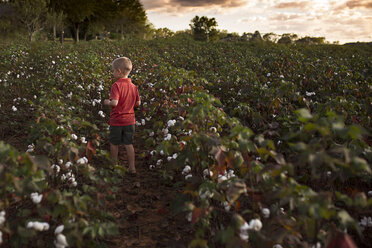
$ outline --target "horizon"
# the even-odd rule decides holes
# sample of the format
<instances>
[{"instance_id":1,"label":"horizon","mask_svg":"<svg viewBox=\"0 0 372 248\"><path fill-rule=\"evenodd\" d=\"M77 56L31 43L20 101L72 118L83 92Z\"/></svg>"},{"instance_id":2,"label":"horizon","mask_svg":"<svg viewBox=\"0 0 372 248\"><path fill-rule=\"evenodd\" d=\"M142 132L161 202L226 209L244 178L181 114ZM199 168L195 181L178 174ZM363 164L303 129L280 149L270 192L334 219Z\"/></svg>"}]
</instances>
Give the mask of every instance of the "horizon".
<instances>
[{"instance_id":1,"label":"horizon","mask_svg":"<svg viewBox=\"0 0 372 248\"><path fill-rule=\"evenodd\" d=\"M150 22L157 28L167 28L175 32L190 29L189 25L193 16L206 16L210 18L214 17L218 24L217 29L222 30L226 30L230 33L237 33L241 36L244 32L249 33L254 33L257 29L261 34L272 33L279 35L286 33L292 33L297 34L299 38L307 36L314 37L325 37L326 41L333 43L338 40L340 44L352 42L372 42L372 1L368 0L343 0L339 1L329 0L312 0L294 1L272 0L194 0L141 0Z\"/></svg>"}]
</instances>

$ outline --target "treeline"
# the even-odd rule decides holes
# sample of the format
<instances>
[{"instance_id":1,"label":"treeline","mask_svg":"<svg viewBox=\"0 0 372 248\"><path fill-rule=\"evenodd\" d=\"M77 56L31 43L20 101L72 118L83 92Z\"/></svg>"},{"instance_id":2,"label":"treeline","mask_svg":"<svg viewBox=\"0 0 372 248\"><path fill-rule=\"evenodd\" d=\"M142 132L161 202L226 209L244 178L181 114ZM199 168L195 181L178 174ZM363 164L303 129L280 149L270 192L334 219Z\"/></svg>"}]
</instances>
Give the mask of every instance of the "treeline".
<instances>
[{"instance_id":1,"label":"treeline","mask_svg":"<svg viewBox=\"0 0 372 248\"><path fill-rule=\"evenodd\" d=\"M138 38L142 39L161 38L167 38L177 36L184 38L193 38L200 41L239 41L262 42L269 42L285 44L297 43L312 44L320 44L327 43L324 37L304 37L300 38L295 34L290 33L280 35L273 33L267 33L262 35L258 30L253 33L246 33L240 34L217 29L218 24L215 18L202 17L196 16L190 21L190 29L176 32L174 32L167 28L161 28L155 29L153 25L148 21L146 13L143 6L139 0L0 0L0 39L9 38L13 40L17 38L28 39L29 41L40 40L60 40L62 43L65 37L72 38L77 42L80 40L103 39L119 39Z\"/></svg>"},{"instance_id":2,"label":"treeline","mask_svg":"<svg viewBox=\"0 0 372 248\"><path fill-rule=\"evenodd\" d=\"M138 37L143 38L151 32L151 25L148 20L143 6L139 0L0 0L0 35L3 37L13 37L20 34L27 34L29 41L35 40L38 35L50 39L63 41L65 36L71 37L77 42L82 39L86 40L91 39L95 39L105 35L112 38Z\"/></svg>"},{"instance_id":3,"label":"treeline","mask_svg":"<svg viewBox=\"0 0 372 248\"><path fill-rule=\"evenodd\" d=\"M200 17L196 15L191 21L190 27L193 35L196 40L205 41L214 41L218 40L229 41L235 41L268 42L278 43L285 44L297 43L312 44L322 44L326 43L325 37L310 37L308 36L299 38L297 34L289 33L280 35L273 33L267 33L263 35L258 31L256 31L253 33L243 33L243 35L239 35L238 33L229 33L225 30L218 30L217 28L218 24L215 18L209 18L205 16Z\"/></svg>"}]
</instances>

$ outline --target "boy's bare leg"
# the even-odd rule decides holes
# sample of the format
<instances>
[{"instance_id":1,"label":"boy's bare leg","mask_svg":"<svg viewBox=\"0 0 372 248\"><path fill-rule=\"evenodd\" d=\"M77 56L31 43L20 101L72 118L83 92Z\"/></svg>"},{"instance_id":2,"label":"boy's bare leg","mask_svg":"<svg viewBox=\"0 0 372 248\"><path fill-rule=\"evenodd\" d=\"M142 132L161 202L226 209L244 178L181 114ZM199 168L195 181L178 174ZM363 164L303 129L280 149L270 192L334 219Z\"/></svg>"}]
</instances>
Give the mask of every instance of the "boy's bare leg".
<instances>
[{"instance_id":1,"label":"boy's bare leg","mask_svg":"<svg viewBox=\"0 0 372 248\"><path fill-rule=\"evenodd\" d=\"M110 143L110 151L111 157L115 162L116 164L118 161L118 151L119 147L118 145L114 145Z\"/></svg>"},{"instance_id":2,"label":"boy's bare leg","mask_svg":"<svg viewBox=\"0 0 372 248\"><path fill-rule=\"evenodd\" d=\"M133 145L125 145L126 152L127 152L129 167L130 172L136 173L134 172L136 172L135 165L135 154Z\"/></svg>"}]
</instances>

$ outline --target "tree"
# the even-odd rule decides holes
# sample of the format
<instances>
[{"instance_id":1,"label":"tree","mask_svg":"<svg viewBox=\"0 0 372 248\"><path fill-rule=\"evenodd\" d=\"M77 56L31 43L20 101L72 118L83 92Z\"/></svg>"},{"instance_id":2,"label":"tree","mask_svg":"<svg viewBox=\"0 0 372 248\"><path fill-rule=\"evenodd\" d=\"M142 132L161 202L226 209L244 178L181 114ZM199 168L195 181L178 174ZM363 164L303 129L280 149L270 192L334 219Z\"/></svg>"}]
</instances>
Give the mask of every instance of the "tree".
<instances>
[{"instance_id":1,"label":"tree","mask_svg":"<svg viewBox=\"0 0 372 248\"><path fill-rule=\"evenodd\" d=\"M95 8L96 4L96 0L95 1L83 0L64 0L61 7L66 16L67 21L69 22L72 27L73 32L74 34L74 38L76 42L79 42L80 30L81 25L94 13Z\"/></svg>"},{"instance_id":2,"label":"tree","mask_svg":"<svg viewBox=\"0 0 372 248\"><path fill-rule=\"evenodd\" d=\"M12 5L17 13L17 18L20 23L27 29L29 41L33 41L36 33L42 30L45 22L45 17L48 10L47 5L48 7L49 1L47 0L15 0Z\"/></svg>"},{"instance_id":3,"label":"tree","mask_svg":"<svg viewBox=\"0 0 372 248\"><path fill-rule=\"evenodd\" d=\"M169 29L167 28L158 28L160 29L155 29L154 32L154 38L168 38L174 36L175 33Z\"/></svg>"},{"instance_id":4,"label":"tree","mask_svg":"<svg viewBox=\"0 0 372 248\"><path fill-rule=\"evenodd\" d=\"M14 30L15 21L14 21L16 18L16 14L14 9L13 7L6 3L0 3L0 34L5 35L7 35L13 31L11 30Z\"/></svg>"},{"instance_id":5,"label":"tree","mask_svg":"<svg viewBox=\"0 0 372 248\"><path fill-rule=\"evenodd\" d=\"M271 42L275 43L277 41L278 37L278 35L274 33L270 32L271 33L265 33L267 34L263 35L263 40L267 42Z\"/></svg>"},{"instance_id":6,"label":"tree","mask_svg":"<svg viewBox=\"0 0 372 248\"><path fill-rule=\"evenodd\" d=\"M131 36L138 36L144 38L145 34L150 32L150 25L148 21L147 16L142 4L139 0L115 0L115 10L117 11L111 25L113 29L116 33L120 33L122 39Z\"/></svg>"},{"instance_id":7,"label":"tree","mask_svg":"<svg viewBox=\"0 0 372 248\"><path fill-rule=\"evenodd\" d=\"M218 25L215 19L216 18L209 18L205 16L199 17L200 16L195 16L191 21L191 22L190 26L195 40L206 41L212 40L218 38L218 30L217 32L216 28Z\"/></svg>"},{"instance_id":8,"label":"tree","mask_svg":"<svg viewBox=\"0 0 372 248\"><path fill-rule=\"evenodd\" d=\"M301 38L297 40L296 39L296 43L311 44L324 44L325 42L325 37L311 37L308 36Z\"/></svg>"},{"instance_id":9,"label":"tree","mask_svg":"<svg viewBox=\"0 0 372 248\"><path fill-rule=\"evenodd\" d=\"M261 35L259 31L255 31L253 34L251 39L250 40L250 41L257 42L262 42L263 40Z\"/></svg>"},{"instance_id":10,"label":"tree","mask_svg":"<svg viewBox=\"0 0 372 248\"><path fill-rule=\"evenodd\" d=\"M291 44L298 38L297 34L293 34L287 33L286 34L282 34L281 38L278 41L278 43L283 44Z\"/></svg>"}]
</instances>

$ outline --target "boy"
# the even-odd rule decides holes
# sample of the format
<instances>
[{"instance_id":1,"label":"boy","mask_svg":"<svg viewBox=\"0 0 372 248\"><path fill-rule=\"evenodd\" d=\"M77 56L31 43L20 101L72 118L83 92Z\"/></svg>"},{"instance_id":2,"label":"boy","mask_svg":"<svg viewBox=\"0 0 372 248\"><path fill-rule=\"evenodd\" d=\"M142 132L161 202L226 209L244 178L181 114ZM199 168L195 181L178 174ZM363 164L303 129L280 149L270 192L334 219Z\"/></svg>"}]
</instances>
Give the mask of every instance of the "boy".
<instances>
[{"instance_id":1,"label":"boy","mask_svg":"<svg viewBox=\"0 0 372 248\"><path fill-rule=\"evenodd\" d=\"M134 107L140 105L141 103L137 87L133 84L128 76L132 69L132 64L129 58L121 57L114 60L112 64L113 75L116 81L111 87L110 95L110 99L104 100L104 105L110 106L111 110L109 123L110 127L110 133L109 137L111 158L116 161L118 160L118 152L119 144L124 144L127 153L129 166L129 173L132 175L136 175L135 162L135 154L133 144L133 137L135 129L135 120Z\"/></svg>"}]
</instances>

